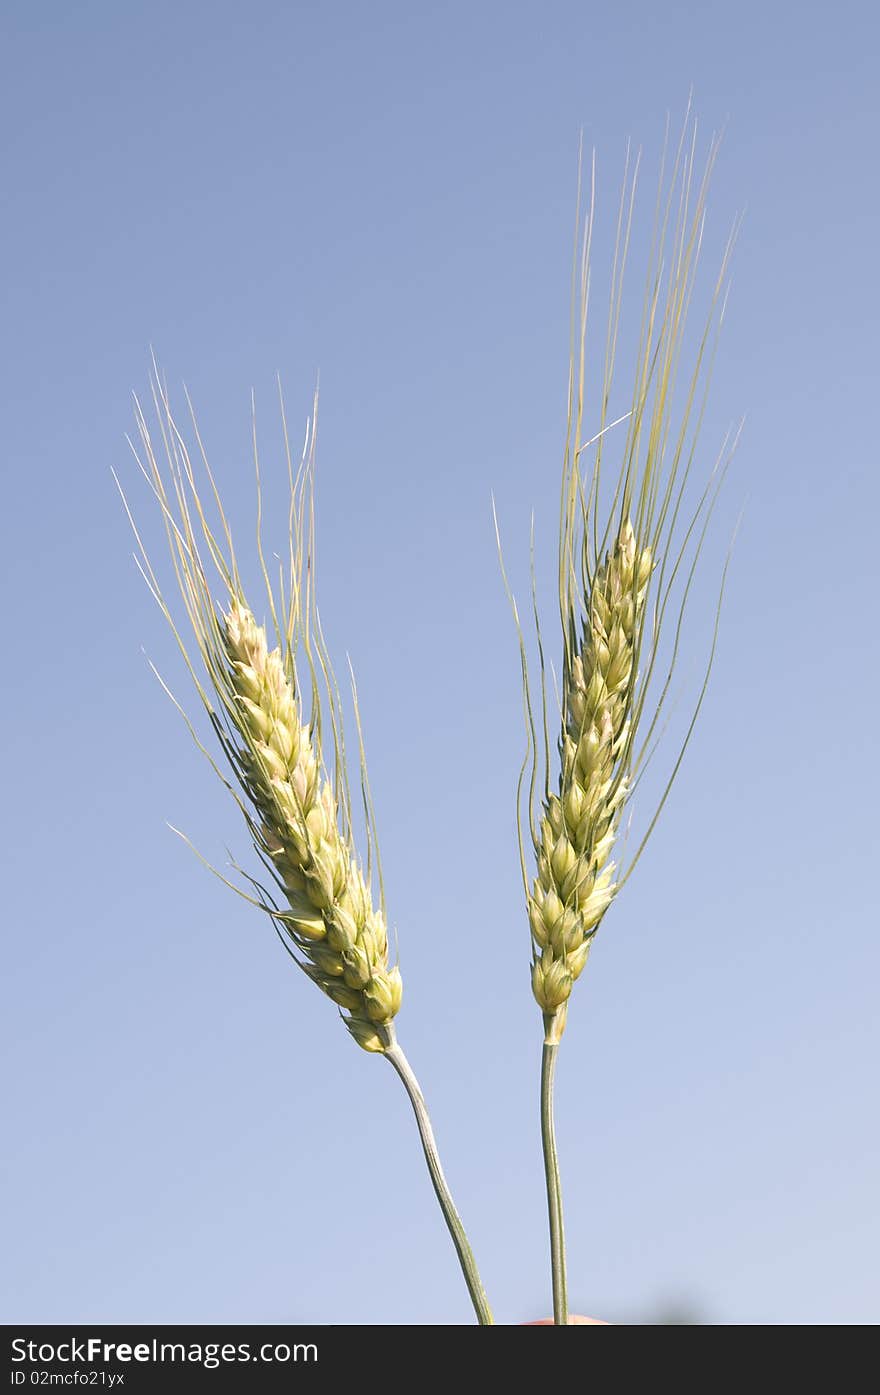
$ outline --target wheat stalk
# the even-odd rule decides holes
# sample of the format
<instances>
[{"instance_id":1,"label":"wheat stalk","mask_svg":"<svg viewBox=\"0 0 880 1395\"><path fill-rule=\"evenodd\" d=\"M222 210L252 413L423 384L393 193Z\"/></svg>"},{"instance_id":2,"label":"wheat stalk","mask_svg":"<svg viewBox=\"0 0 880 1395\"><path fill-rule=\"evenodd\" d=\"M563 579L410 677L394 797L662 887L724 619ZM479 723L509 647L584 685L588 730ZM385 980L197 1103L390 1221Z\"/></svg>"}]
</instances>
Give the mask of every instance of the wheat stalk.
<instances>
[{"instance_id":1,"label":"wheat stalk","mask_svg":"<svg viewBox=\"0 0 880 1395\"><path fill-rule=\"evenodd\" d=\"M137 563L173 631L235 781L225 775L178 704L197 743L238 804L267 877L265 882L243 872L249 890L221 878L266 913L295 962L335 1005L352 1038L365 1050L385 1056L402 1080L414 1110L429 1171L481 1325L493 1320L467 1238L442 1170L424 1098L395 1034L394 1021L401 1004L402 982L398 965L390 964L384 891L356 694L353 690L360 756L360 781L367 836L367 862L358 859L339 693L323 636L315 596L313 489L316 404L298 469L294 473L282 403L289 495L287 557L274 584L266 567L261 534L262 504L259 462L254 431L258 510L257 552L265 588L268 623L260 623L247 601L223 505L191 412L200 461L198 470L173 416L166 390L155 373L152 393L162 447L156 448L145 413L135 402L140 448L131 447L161 512L177 584L195 643L192 653L168 604L123 492L123 499L138 545ZM325 734L329 728L332 777L326 769Z\"/></svg>"},{"instance_id":2,"label":"wheat stalk","mask_svg":"<svg viewBox=\"0 0 880 1395\"><path fill-rule=\"evenodd\" d=\"M597 431L585 441L587 323L595 197L595 160L583 227L579 186L568 417L561 497L558 572L563 645L558 775L552 775L542 637L535 600L541 668L542 747L537 728L525 645L517 613L528 725L528 753L520 780L518 806L521 862L532 942L532 989L543 1016L541 1119L550 1230L555 1322L567 1322L566 1269L561 1190L554 1124L554 1073L573 987L585 966L598 928L642 852L676 776L705 694L717 633L717 615L710 653L689 726L647 830L624 873L614 859L624 813L655 747L678 655L685 612L709 517L735 441L727 440L695 505L688 505L688 487L709 384L714 334L723 316L726 277L733 236L728 240L690 363L685 367L686 327L699 264L709 178L718 148L713 140L702 177L695 177L696 129L688 116L668 170L664 153L629 409L613 423L608 421L639 162L627 160L617 225L601 387L597 395ZM602 465L613 431L626 422L620 464L608 481ZM530 875L525 848L529 833L538 870Z\"/></svg>"}]
</instances>

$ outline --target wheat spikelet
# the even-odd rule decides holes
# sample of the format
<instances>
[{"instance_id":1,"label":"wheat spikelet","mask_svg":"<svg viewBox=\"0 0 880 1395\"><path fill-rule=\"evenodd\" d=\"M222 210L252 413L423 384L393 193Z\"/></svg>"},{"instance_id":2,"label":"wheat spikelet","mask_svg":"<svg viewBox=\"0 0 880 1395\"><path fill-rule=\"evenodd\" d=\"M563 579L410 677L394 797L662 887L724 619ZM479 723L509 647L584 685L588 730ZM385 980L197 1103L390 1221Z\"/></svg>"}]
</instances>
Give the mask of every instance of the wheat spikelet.
<instances>
[{"instance_id":1,"label":"wheat spikelet","mask_svg":"<svg viewBox=\"0 0 880 1395\"><path fill-rule=\"evenodd\" d=\"M237 598L223 617L231 690L238 705L243 781L259 817L263 844L284 886L289 910L283 913L283 924L303 956L307 975L346 1013L345 1022L355 1039L368 1050L383 1050L389 1042L386 1028L399 1010L402 987L398 968L389 968L387 932L382 911L374 908L360 868L339 828L335 798L329 782L321 777L308 728L301 725L293 686L287 676L279 649L269 650L265 630Z\"/></svg>"},{"instance_id":2,"label":"wheat spikelet","mask_svg":"<svg viewBox=\"0 0 880 1395\"><path fill-rule=\"evenodd\" d=\"M662 164L628 410L610 422L625 266L630 245L638 160L624 175L612 272L601 388L597 395L596 433L585 441L587 325L595 184L595 163L586 217L576 239L568 420L561 495L558 574L563 643L558 777L551 768L543 644L536 597L533 593L541 666L543 747L537 732L525 644L519 628L529 743L518 798L521 864L532 940L531 988L545 1018L546 1041L558 1041L564 1029L571 988L584 969L597 928L640 855L675 777L703 698L715 643L685 738L648 829L624 873L614 858L624 810L653 752L678 655L682 622L708 520L737 436L726 438L707 482L695 503L687 492L710 378L713 330L721 324L732 235L726 245L702 330L693 337L693 361L685 367L687 314L693 297L706 213L706 190L718 147L713 140L702 177L695 178L696 129L688 115L670 165ZM611 432L624 422L621 462L611 476L603 462ZM530 832L537 873L529 873L523 827ZM528 799L521 797L529 766Z\"/></svg>"},{"instance_id":3,"label":"wheat spikelet","mask_svg":"<svg viewBox=\"0 0 880 1395\"><path fill-rule=\"evenodd\" d=\"M315 606L312 526L313 422L296 478L288 457L290 490L289 551L286 579L272 585L259 548L275 645L246 601L220 497L203 453L204 486L200 492L194 465L157 378L153 393L164 449L164 464L154 446L145 416L138 405L136 412L142 450L135 454L161 508L180 590L202 663L187 650L137 532L141 569L174 631L239 788L230 785L248 825L257 852L273 881L272 891L244 873L255 894L250 896L268 915L302 969L337 1006L352 1037L367 1051L384 1052L394 1046L393 1020L401 1004L402 984L398 967L390 965L383 897L377 906L371 893L370 856L365 871L356 854L338 695ZM322 719L329 711L336 776L331 784L322 764ZM310 681L310 716L306 721L297 672L297 654L305 658ZM362 777L370 853L376 845L362 748ZM219 524L208 524L208 500L219 516ZM218 605L212 590L219 583L223 597Z\"/></svg>"},{"instance_id":4,"label":"wheat spikelet","mask_svg":"<svg viewBox=\"0 0 880 1395\"><path fill-rule=\"evenodd\" d=\"M627 518L614 545L595 576L588 599L581 642L563 677L563 731L558 792L547 799L537 854L538 871L529 900L529 916L536 952L532 972L533 994L544 1012L550 1014L562 1009L587 960L593 935L615 892L615 865L610 858L628 782L621 764L630 725L635 657L642 626L647 585L652 565L651 548L637 549L633 526Z\"/></svg>"}]
</instances>

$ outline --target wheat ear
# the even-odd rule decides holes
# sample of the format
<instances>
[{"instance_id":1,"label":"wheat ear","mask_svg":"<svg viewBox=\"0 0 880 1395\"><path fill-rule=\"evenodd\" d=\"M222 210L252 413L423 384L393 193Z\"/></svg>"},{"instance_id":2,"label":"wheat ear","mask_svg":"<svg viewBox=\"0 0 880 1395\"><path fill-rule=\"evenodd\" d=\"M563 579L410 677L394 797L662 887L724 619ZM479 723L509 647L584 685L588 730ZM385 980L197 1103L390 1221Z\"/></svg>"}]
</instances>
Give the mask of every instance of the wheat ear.
<instances>
[{"instance_id":1,"label":"wheat ear","mask_svg":"<svg viewBox=\"0 0 880 1395\"><path fill-rule=\"evenodd\" d=\"M240 742L237 757L242 783L258 815L261 850L269 858L284 889L286 908L279 913L285 930L302 957L302 966L310 978L341 1008L344 1023L360 1046L370 1051L386 1051L393 1041L389 1028L401 1004L402 984L398 966L389 967L387 930L382 910L374 906L360 867L339 828L336 799L329 781L321 776L308 727L302 724L293 684L285 669L280 649L269 650L266 633L240 599L234 597L222 619L226 665L221 671L228 686L227 696L237 711Z\"/></svg>"},{"instance_id":2,"label":"wheat ear","mask_svg":"<svg viewBox=\"0 0 880 1395\"><path fill-rule=\"evenodd\" d=\"M587 213L581 230L579 187L573 302L569 411L560 509L559 596L563 643L558 777L552 778L540 624L544 751L537 736L524 640L519 630L530 747L523 773L531 763L528 800L518 802L522 867L532 942L532 989L543 1016L541 1123L549 1217L555 1322L567 1322L565 1242L554 1116L554 1070L574 984L584 970L596 932L650 835L681 761L705 693L715 639L687 732L641 845L622 874L614 857L624 811L653 751L679 650L683 618L707 523L734 442L726 442L695 504L688 504L688 486L709 382L714 332L722 317L731 236L712 287L705 321L695 337L692 363L683 367L687 314L694 290L706 210L706 192L718 145L713 140L702 177L694 177L696 131L688 116L668 170L664 153L629 409L613 423L608 420L638 166L627 161L617 226L602 380L593 437L584 441L587 314L595 184L594 161ZM627 422L619 467L606 480L602 457L622 422ZM529 875L523 824L527 823L538 870Z\"/></svg>"},{"instance_id":3,"label":"wheat ear","mask_svg":"<svg viewBox=\"0 0 880 1395\"><path fill-rule=\"evenodd\" d=\"M644 615L647 586L652 567L651 548L637 549L632 523L628 518L595 576L588 598L581 641L565 670L563 680L563 733L560 745L561 766L558 791L547 798L537 853L538 872L527 904L536 953L531 973L534 996L557 1036L561 1035L569 995L587 960L593 936L616 891L614 862L610 858L627 792L627 776L622 762L629 733L633 674Z\"/></svg>"},{"instance_id":4,"label":"wheat ear","mask_svg":"<svg viewBox=\"0 0 880 1395\"><path fill-rule=\"evenodd\" d=\"M335 1005L350 1035L364 1050L386 1056L402 1081L413 1107L428 1168L480 1324L491 1324L492 1316L468 1241L442 1170L424 1099L395 1033L394 1020L401 1004L402 982L398 966L390 964L383 883L358 714L361 780L368 850L366 863L358 860L339 693L322 633L315 597L314 538L314 417L310 423L300 465L295 474L283 426L289 489L287 558L274 585L265 564L261 535L262 501L254 430L258 509L257 548L270 622L262 625L247 602L223 505L192 417L201 463L199 475L171 411L168 397L156 374L153 395L162 447L155 449L146 416L136 403L140 448L134 454L161 511L175 575L198 652L189 652L126 503L139 548L138 565L173 631L235 781L230 783L186 719L191 732L240 807L269 884L244 873L249 890L233 887L266 913L295 962ZM325 769L325 736L329 725L333 777ZM299 683L298 659L309 677L306 689Z\"/></svg>"}]
</instances>

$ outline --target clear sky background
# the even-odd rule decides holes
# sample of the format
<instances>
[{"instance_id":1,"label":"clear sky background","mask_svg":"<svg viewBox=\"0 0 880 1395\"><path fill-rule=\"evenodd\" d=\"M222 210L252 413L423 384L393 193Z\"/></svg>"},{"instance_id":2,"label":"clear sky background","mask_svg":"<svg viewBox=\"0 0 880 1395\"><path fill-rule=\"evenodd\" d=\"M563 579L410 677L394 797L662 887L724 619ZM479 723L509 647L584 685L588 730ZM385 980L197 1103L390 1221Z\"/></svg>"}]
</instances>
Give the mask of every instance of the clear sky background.
<instances>
[{"instance_id":1,"label":"clear sky background","mask_svg":"<svg viewBox=\"0 0 880 1395\"><path fill-rule=\"evenodd\" d=\"M867 1322L878 1319L877 1116L877 449L878 13L872 4L571 4L4 4L3 9L2 593L8 625L2 683L5 1205L1 1315L4 1320L467 1322L468 1300L428 1184L406 1100L387 1065L357 1050L260 918L210 877L165 826L174 821L214 858L246 850L245 831L146 667L142 645L188 698L170 637L136 571L110 467L130 483L150 541L162 539L125 447L132 391L145 392L153 344L176 394L186 380L245 550L251 524L250 389L255 388L268 476L280 470L274 376L280 371L297 435L320 372L319 493L322 604L334 658L357 664L388 888L407 992L399 1032L430 1100L446 1166L500 1322L538 1317L550 1308L537 1107L541 1027L528 985L528 942L515 847L512 795L522 744L517 652L494 553L489 494L495 492L515 584L522 589L533 506L542 586L552 574L567 362L568 282L578 130L599 152L599 288L627 137L642 147L653 179L668 111L679 121L691 86L703 136L727 123L706 230L707 266L745 208L701 469L730 422L747 417L688 637L688 663L700 663L719 561L744 503L712 686L689 757L645 858L607 919L572 1009L557 1081L574 1308L626 1321L681 1307L706 1322Z\"/></svg>"}]
</instances>

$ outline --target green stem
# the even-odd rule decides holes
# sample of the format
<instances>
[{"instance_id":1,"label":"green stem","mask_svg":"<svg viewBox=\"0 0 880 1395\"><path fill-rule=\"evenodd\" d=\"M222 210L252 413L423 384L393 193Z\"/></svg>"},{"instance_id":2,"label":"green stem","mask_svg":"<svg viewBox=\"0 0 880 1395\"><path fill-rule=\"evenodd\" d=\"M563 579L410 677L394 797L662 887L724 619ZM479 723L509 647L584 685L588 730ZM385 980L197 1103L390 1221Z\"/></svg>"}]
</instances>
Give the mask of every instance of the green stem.
<instances>
[{"instance_id":1,"label":"green stem","mask_svg":"<svg viewBox=\"0 0 880 1395\"><path fill-rule=\"evenodd\" d=\"M561 1028L557 1028L553 1015L548 1014L545 1018L546 1033L542 1057L541 1090L541 1127L548 1205L551 1252L554 1324L568 1325L565 1245L561 1185L555 1134L554 1109L554 1078Z\"/></svg>"},{"instance_id":2,"label":"green stem","mask_svg":"<svg viewBox=\"0 0 880 1395\"><path fill-rule=\"evenodd\" d=\"M440 1162L437 1147L424 1098L416 1078L405 1055L397 1042L393 1041L384 1053L403 1082L414 1111L433 1187L455 1247L473 1305L480 1325L492 1325L494 1320L463 1225L454 1204Z\"/></svg>"}]
</instances>

